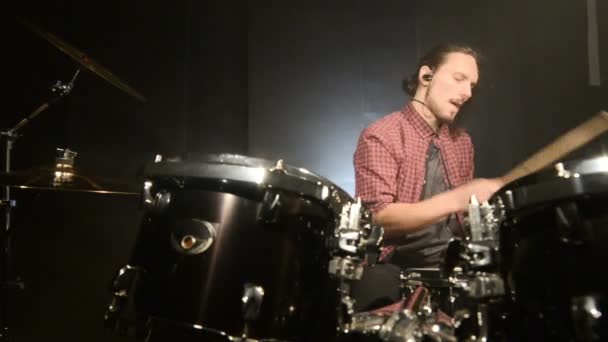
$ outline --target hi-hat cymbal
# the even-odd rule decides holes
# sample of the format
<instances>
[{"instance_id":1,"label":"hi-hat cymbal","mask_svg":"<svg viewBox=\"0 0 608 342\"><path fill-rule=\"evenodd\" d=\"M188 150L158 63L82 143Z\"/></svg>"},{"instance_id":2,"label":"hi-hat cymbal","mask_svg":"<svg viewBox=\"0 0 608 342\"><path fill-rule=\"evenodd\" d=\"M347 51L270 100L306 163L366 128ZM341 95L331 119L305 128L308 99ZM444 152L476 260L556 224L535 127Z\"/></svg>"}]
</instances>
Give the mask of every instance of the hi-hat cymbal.
<instances>
[{"instance_id":1,"label":"hi-hat cymbal","mask_svg":"<svg viewBox=\"0 0 608 342\"><path fill-rule=\"evenodd\" d=\"M83 52L54 35L41 29L35 25L21 18L17 18L21 23L29 29L44 39L69 56L87 69L121 90L143 102L146 102L146 98L107 69L95 61Z\"/></svg>"},{"instance_id":2,"label":"hi-hat cymbal","mask_svg":"<svg viewBox=\"0 0 608 342\"><path fill-rule=\"evenodd\" d=\"M52 168L45 167L22 172L0 173L0 185L7 186L14 188L41 190L66 191L84 192L102 194L133 195L140 195L140 189L135 184L123 181L113 180L90 176L86 176L80 173L73 171L69 172L65 171L58 171Z\"/></svg>"}]
</instances>

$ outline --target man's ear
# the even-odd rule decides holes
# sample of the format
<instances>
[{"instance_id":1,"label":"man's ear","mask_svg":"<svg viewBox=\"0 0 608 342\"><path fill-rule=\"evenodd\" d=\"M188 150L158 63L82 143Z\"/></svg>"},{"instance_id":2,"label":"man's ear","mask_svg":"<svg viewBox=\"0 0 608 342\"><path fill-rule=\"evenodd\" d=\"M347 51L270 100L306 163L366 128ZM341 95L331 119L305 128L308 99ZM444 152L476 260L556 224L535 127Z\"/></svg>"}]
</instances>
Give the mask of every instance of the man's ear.
<instances>
[{"instance_id":1,"label":"man's ear","mask_svg":"<svg viewBox=\"0 0 608 342\"><path fill-rule=\"evenodd\" d=\"M419 82L419 83L424 84L425 84L431 81L433 76L433 70L424 64L420 69L418 74Z\"/></svg>"}]
</instances>

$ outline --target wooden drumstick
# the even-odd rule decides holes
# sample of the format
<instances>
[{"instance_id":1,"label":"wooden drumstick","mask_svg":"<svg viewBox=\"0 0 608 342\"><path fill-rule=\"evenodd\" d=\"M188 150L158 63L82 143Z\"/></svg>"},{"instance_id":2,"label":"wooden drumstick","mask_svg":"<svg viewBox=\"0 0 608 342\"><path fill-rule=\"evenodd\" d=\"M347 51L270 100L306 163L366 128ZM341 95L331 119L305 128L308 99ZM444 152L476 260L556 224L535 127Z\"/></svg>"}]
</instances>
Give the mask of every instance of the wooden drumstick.
<instances>
[{"instance_id":1,"label":"wooden drumstick","mask_svg":"<svg viewBox=\"0 0 608 342\"><path fill-rule=\"evenodd\" d=\"M574 128L560 136L552 142L512 169L501 177L502 181L506 184L537 171L548 166L573 151L581 147L608 130L608 111L601 111L591 118Z\"/></svg>"}]
</instances>

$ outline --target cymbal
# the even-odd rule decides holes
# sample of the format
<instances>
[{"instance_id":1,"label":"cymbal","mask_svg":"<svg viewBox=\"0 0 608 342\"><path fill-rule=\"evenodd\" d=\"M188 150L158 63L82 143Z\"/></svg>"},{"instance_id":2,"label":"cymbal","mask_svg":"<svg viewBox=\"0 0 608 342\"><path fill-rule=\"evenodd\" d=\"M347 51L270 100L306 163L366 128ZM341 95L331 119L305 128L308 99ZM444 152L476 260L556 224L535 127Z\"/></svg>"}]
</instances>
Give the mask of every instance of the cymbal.
<instances>
[{"instance_id":1,"label":"cymbal","mask_svg":"<svg viewBox=\"0 0 608 342\"><path fill-rule=\"evenodd\" d=\"M18 21L32 31L53 45L61 51L69 56L81 65L93 73L97 75L124 92L137 99L143 102L146 102L146 98L133 88L121 80L115 75L107 69L95 61L86 54L75 47L67 43L55 35L45 31L33 24L19 17Z\"/></svg>"},{"instance_id":2,"label":"cymbal","mask_svg":"<svg viewBox=\"0 0 608 342\"><path fill-rule=\"evenodd\" d=\"M131 195L139 195L141 192L137 185L123 181L113 180L90 176L86 176L75 171L63 172L50 167L41 168L20 172L0 173L0 185L7 186L14 188L41 190L84 192L102 194Z\"/></svg>"}]
</instances>

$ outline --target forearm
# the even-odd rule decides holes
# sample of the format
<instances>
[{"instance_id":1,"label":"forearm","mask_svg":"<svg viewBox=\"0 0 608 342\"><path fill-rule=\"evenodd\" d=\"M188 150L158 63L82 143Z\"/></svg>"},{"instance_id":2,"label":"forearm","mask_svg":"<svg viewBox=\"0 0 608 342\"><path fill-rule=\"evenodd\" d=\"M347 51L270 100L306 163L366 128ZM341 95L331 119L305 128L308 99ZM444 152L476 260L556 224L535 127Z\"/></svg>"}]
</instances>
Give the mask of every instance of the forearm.
<instances>
[{"instance_id":1,"label":"forearm","mask_svg":"<svg viewBox=\"0 0 608 342\"><path fill-rule=\"evenodd\" d=\"M385 239L390 240L401 237L406 234L420 230L430 225L441 221L453 213L463 209L463 203L459 200L458 195L454 190L435 195L429 199L414 203L391 203L375 215L375 221L384 228L385 234Z\"/></svg>"}]
</instances>

